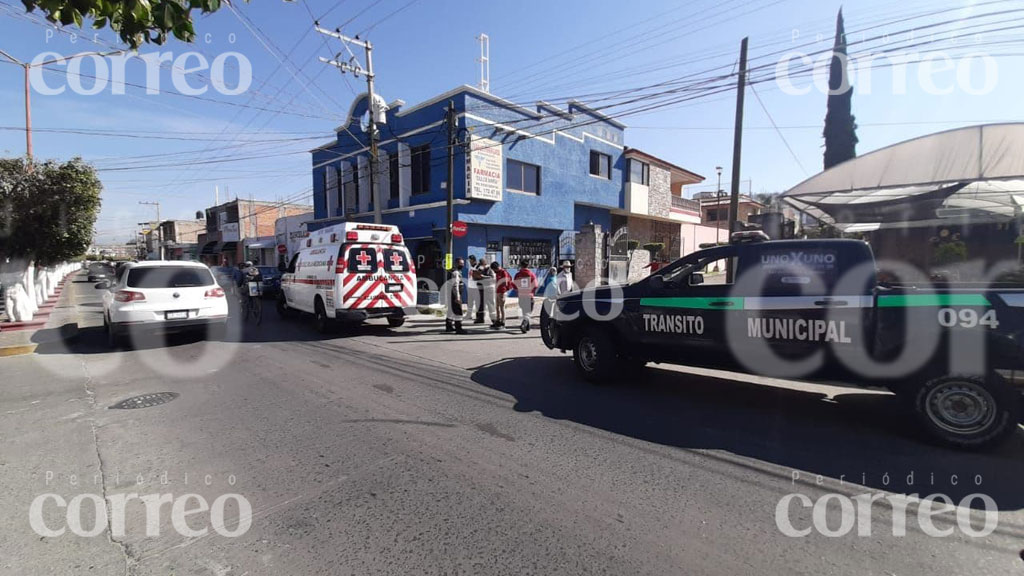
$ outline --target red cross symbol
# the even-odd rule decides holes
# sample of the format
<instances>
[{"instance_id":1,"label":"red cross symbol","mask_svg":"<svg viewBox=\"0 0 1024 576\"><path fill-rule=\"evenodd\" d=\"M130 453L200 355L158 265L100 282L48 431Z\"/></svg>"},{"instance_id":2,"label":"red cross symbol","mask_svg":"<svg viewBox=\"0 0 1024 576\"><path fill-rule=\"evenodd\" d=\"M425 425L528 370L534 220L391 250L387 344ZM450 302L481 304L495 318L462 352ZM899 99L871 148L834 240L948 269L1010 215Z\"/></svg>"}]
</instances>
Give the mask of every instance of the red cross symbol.
<instances>
[{"instance_id":1,"label":"red cross symbol","mask_svg":"<svg viewBox=\"0 0 1024 576\"><path fill-rule=\"evenodd\" d=\"M368 262L372 259L366 252L364 249L356 258L362 266L367 266Z\"/></svg>"},{"instance_id":2,"label":"red cross symbol","mask_svg":"<svg viewBox=\"0 0 1024 576\"><path fill-rule=\"evenodd\" d=\"M393 264L393 268L397 268L401 267L403 260L402 256L398 252L393 252L390 258Z\"/></svg>"}]
</instances>

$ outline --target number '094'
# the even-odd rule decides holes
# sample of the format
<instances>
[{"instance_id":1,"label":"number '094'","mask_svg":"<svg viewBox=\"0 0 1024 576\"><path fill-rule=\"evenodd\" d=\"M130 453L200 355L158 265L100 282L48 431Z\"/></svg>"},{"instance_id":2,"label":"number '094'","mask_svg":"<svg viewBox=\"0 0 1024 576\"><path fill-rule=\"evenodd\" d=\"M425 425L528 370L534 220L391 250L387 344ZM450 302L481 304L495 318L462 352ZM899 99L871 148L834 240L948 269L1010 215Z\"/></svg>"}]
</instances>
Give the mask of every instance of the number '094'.
<instances>
[{"instance_id":1,"label":"number '094'","mask_svg":"<svg viewBox=\"0 0 1024 576\"><path fill-rule=\"evenodd\" d=\"M978 311L968 308L957 310L950 308L943 308L938 311L938 321L941 326L946 327L953 327L957 326L967 328L972 328L978 326L985 326L992 329L996 329L999 324L995 310L989 310L984 313L979 315Z\"/></svg>"}]
</instances>

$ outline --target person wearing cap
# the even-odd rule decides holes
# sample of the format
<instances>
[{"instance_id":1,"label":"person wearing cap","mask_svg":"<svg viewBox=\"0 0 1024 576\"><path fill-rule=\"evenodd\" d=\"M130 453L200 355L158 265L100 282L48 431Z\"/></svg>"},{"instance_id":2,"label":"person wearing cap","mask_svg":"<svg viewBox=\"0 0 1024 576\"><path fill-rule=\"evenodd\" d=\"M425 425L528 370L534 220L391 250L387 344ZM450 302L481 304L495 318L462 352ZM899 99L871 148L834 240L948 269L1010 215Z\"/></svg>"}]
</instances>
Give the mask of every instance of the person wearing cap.
<instances>
[{"instance_id":1,"label":"person wearing cap","mask_svg":"<svg viewBox=\"0 0 1024 576\"><path fill-rule=\"evenodd\" d=\"M567 260L562 263L561 270L558 274L555 282L556 288L556 294L560 295L572 291L574 285L570 261Z\"/></svg>"}]
</instances>

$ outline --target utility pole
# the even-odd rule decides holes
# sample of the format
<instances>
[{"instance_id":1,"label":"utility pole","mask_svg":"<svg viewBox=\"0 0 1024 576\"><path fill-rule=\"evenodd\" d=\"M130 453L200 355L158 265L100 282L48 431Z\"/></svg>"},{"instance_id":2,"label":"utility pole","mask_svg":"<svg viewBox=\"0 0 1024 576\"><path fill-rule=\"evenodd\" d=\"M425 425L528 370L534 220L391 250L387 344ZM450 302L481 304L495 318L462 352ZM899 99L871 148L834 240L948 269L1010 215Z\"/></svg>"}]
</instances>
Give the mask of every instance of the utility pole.
<instances>
[{"instance_id":1,"label":"utility pole","mask_svg":"<svg viewBox=\"0 0 1024 576\"><path fill-rule=\"evenodd\" d=\"M66 58L60 58L37 62L24 62L15 58L5 51L0 50L0 55L12 62L23 67L24 73L24 95L25 117L26 149L26 155L30 164L33 156L32 137L30 73L32 68L37 67L43 67L50 64L61 63L65 62ZM81 57L90 55L108 56L123 53L122 49L108 53L90 52L75 55L68 58Z\"/></svg>"},{"instance_id":2,"label":"utility pole","mask_svg":"<svg viewBox=\"0 0 1024 576\"><path fill-rule=\"evenodd\" d=\"M376 101L377 97L374 91L374 76L372 60L372 44L367 40L360 40L358 36L351 38L342 34L339 29L332 31L321 28L318 22L314 22L316 32L340 39L349 55L348 61L340 61L341 53L336 54L334 59L319 57L320 61L336 67L343 73L350 72L357 77L361 74L365 75L367 83L368 117L368 133L370 144L370 161L369 178L370 192L374 215L374 222L379 225L382 221L380 195L377 189L378 151L377 141L379 137L376 125L378 115L384 114L385 110L380 108ZM353 44L364 49L366 64L365 68L360 64L348 45Z\"/></svg>"},{"instance_id":3,"label":"utility pole","mask_svg":"<svg viewBox=\"0 0 1024 576\"><path fill-rule=\"evenodd\" d=\"M454 101L450 99L446 116L446 123L448 135L447 158L447 201L446 250L445 263L446 269L450 271L453 266L453 256L454 250L452 229L454 217L453 213L454 197L454 151L457 139L456 115Z\"/></svg>"},{"instance_id":4,"label":"utility pole","mask_svg":"<svg viewBox=\"0 0 1024 576\"><path fill-rule=\"evenodd\" d=\"M156 207L158 236L158 260L164 260L164 246L162 230L162 223L160 213L160 202L143 201L139 201L139 205L148 205Z\"/></svg>"},{"instance_id":5,"label":"utility pole","mask_svg":"<svg viewBox=\"0 0 1024 576\"><path fill-rule=\"evenodd\" d=\"M731 191L729 215L729 242L736 228L739 196L742 138L742 133L745 87L746 83L748 38L744 37L741 42L739 70L737 85L737 98L735 120ZM727 267L727 282L732 283L734 272L734 264L731 258Z\"/></svg>"},{"instance_id":6,"label":"utility pole","mask_svg":"<svg viewBox=\"0 0 1024 576\"><path fill-rule=\"evenodd\" d=\"M716 166L715 168L717 175L718 182L716 190L716 220L715 218L716 226L716 244L720 243L721 216L720 209L721 198L722 194L721 183L722 166Z\"/></svg>"}]
</instances>

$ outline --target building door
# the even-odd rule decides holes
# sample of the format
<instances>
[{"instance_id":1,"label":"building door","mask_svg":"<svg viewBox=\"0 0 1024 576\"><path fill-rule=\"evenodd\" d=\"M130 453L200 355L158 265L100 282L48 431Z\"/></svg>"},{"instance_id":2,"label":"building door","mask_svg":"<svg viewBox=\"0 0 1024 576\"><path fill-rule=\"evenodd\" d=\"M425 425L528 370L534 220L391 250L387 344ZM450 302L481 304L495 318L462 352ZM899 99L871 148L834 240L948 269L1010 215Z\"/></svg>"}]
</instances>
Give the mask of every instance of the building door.
<instances>
[{"instance_id":1,"label":"building door","mask_svg":"<svg viewBox=\"0 0 1024 576\"><path fill-rule=\"evenodd\" d=\"M416 260L417 264L416 268L418 289L422 291L429 290L439 290L445 281L445 272L443 268L443 254L439 242L435 240L424 240L419 242L416 249Z\"/></svg>"}]
</instances>

